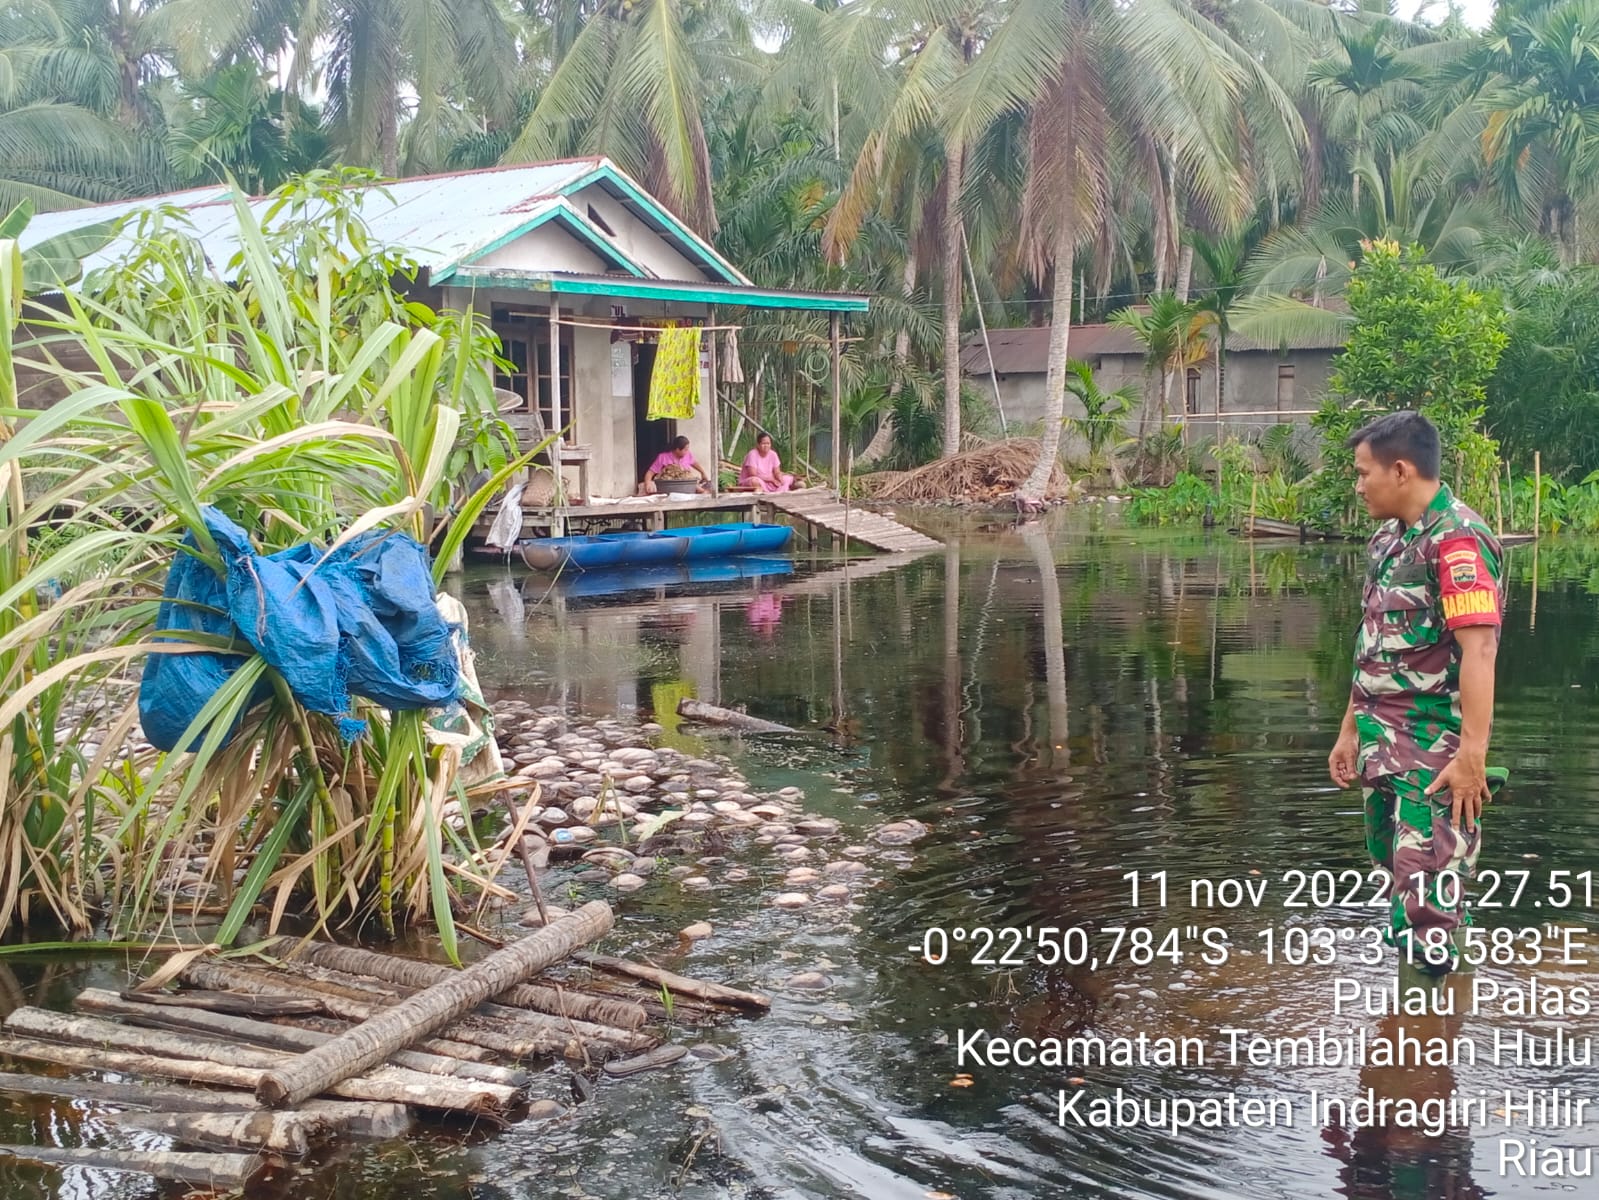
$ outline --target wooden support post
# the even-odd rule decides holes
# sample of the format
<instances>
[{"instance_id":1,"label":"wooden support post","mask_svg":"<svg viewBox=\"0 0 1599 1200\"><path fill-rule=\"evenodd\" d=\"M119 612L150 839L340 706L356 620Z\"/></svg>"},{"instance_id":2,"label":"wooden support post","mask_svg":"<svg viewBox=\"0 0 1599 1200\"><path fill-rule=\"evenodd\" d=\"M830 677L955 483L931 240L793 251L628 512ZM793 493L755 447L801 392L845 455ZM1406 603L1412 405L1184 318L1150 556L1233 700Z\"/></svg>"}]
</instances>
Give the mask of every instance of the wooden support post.
<instances>
[{"instance_id":1,"label":"wooden support post","mask_svg":"<svg viewBox=\"0 0 1599 1200\"><path fill-rule=\"evenodd\" d=\"M550 344L551 435L554 439L550 447L549 458L554 478L554 492L552 503L558 510L566 505L566 500L561 451L564 444L563 398L561 392L561 369L560 356L561 344L558 299L552 291L549 310ZM533 362L529 364L530 374L536 378L537 366L535 353ZM536 382L533 388L532 403L537 404ZM562 524L561 536L565 535L564 518L556 517Z\"/></svg>"},{"instance_id":2,"label":"wooden support post","mask_svg":"<svg viewBox=\"0 0 1599 1200\"><path fill-rule=\"evenodd\" d=\"M720 425L716 332L712 332L702 335L706 351L707 372L708 376L706 401L709 407L711 462L709 487L711 496L720 495L721 430ZM716 326L716 311L713 306L709 311L707 325Z\"/></svg>"},{"instance_id":3,"label":"wooden support post","mask_svg":"<svg viewBox=\"0 0 1599 1200\"><path fill-rule=\"evenodd\" d=\"M490 997L509 989L610 931L614 920L610 907L594 900L566 917L498 951L447 980L431 986L320 1047L263 1074L256 1089L258 1100L270 1107L289 1108L381 1062L393 1052L450 1024Z\"/></svg>"},{"instance_id":4,"label":"wooden support post","mask_svg":"<svg viewBox=\"0 0 1599 1200\"><path fill-rule=\"evenodd\" d=\"M1532 531L1535 537L1540 534L1541 506L1541 451L1535 451L1534 458L1534 506Z\"/></svg>"},{"instance_id":5,"label":"wooden support post","mask_svg":"<svg viewBox=\"0 0 1599 1200\"><path fill-rule=\"evenodd\" d=\"M830 472L831 484L835 491L840 488L841 480L840 470L841 452L841 317L836 311L829 315L831 415L831 443Z\"/></svg>"}]
</instances>

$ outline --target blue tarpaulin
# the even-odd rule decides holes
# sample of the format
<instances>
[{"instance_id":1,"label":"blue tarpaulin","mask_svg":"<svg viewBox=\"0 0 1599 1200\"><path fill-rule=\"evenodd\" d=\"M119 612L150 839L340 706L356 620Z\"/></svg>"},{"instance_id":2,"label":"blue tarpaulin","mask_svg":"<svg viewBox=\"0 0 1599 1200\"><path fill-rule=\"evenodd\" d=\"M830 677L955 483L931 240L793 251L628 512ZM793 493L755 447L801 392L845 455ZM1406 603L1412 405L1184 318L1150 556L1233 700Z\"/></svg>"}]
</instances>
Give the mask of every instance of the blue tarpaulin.
<instances>
[{"instance_id":1,"label":"blue tarpaulin","mask_svg":"<svg viewBox=\"0 0 1599 1200\"><path fill-rule=\"evenodd\" d=\"M358 736L365 726L350 718L352 693L396 711L452 704L459 691L459 665L450 641L451 630L435 604L429 556L424 546L404 534L374 531L358 536L331 554L306 543L267 556L256 554L244 529L209 506L201 514L226 564L223 578L195 554L180 552L170 571L157 621L161 632L196 631L247 643L276 670L305 709L339 718L347 740ZM139 693L140 716L147 739L159 749L172 751L201 709L245 659L242 653L151 654L146 660Z\"/></svg>"}]
</instances>

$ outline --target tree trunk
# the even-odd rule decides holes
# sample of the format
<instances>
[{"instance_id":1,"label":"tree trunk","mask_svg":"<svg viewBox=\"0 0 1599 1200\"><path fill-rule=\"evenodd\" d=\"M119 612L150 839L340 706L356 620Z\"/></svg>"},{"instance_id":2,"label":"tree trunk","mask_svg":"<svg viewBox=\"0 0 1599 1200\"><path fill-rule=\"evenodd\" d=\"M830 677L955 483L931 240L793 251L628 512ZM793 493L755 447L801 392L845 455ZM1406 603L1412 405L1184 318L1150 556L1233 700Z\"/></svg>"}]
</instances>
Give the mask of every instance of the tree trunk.
<instances>
[{"instance_id":1,"label":"tree trunk","mask_svg":"<svg viewBox=\"0 0 1599 1200\"><path fill-rule=\"evenodd\" d=\"M136 1023L243 1042L280 1051L298 1052L319 1046L335 1036L326 1032L194 1009L169 1009L123 1000L111 992L88 988L73 999L74 1006L90 1013L121 1017ZM399 1051L389 1060L392 1065L430 1075L442 1075L490 1083L520 1091L527 1087L531 1079L527 1072L412 1050Z\"/></svg>"},{"instance_id":2,"label":"tree trunk","mask_svg":"<svg viewBox=\"0 0 1599 1200\"><path fill-rule=\"evenodd\" d=\"M251 1154L226 1154L0 1145L0 1155L38 1163L142 1174L216 1192L238 1192L267 1164L259 1156Z\"/></svg>"},{"instance_id":3,"label":"tree trunk","mask_svg":"<svg viewBox=\"0 0 1599 1200\"><path fill-rule=\"evenodd\" d=\"M1075 229L1065 214L1060 217L1054 252L1054 273L1043 420L1038 460L1031 474L1019 490L1019 499L1036 505L1045 498L1058 459L1063 416L1066 364L1068 358L1072 292L1074 275Z\"/></svg>"},{"instance_id":4,"label":"tree trunk","mask_svg":"<svg viewBox=\"0 0 1599 1200\"><path fill-rule=\"evenodd\" d=\"M139 1109L154 1112L262 1112L254 1097L244 1091L220 1091L171 1085L157 1086L146 1083L106 1083L90 1078L63 1078L58 1075L16 1075L0 1071L0 1090L23 1096L55 1096L76 1101L92 1101L119 1109ZM357 1101L309 1101L298 1112L325 1118L337 1132L356 1138L395 1139L411 1127L411 1112L402 1104L379 1104Z\"/></svg>"},{"instance_id":5,"label":"tree trunk","mask_svg":"<svg viewBox=\"0 0 1599 1200\"><path fill-rule=\"evenodd\" d=\"M454 969L442 965L377 953L359 948L312 942L299 946L288 938L279 941L277 951L285 957L296 950L305 962L354 975L366 975L414 989L426 987L455 975ZM634 1032L644 1026L648 1018L640 1005L543 985L521 984L496 997L497 1002ZM594 1029L593 1034L603 1037L614 1030Z\"/></svg>"},{"instance_id":6,"label":"tree trunk","mask_svg":"<svg viewBox=\"0 0 1599 1200\"><path fill-rule=\"evenodd\" d=\"M171 1138L180 1143L212 1149L264 1152L297 1158L304 1157L318 1144L328 1139L333 1132L333 1123L325 1116L299 1112L280 1113L258 1110L251 1113L228 1113L224 1112L111 1114L103 1118L115 1125L149 1131Z\"/></svg>"},{"instance_id":7,"label":"tree trunk","mask_svg":"<svg viewBox=\"0 0 1599 1200\"><path fill-rule=\"evenodd\" d=\"M426 989L325 1044L262 1076L257 1087L257 1098L270 1107L291 1107L377 1064L397 1050L448 1025L490 997L503 992L609 932L615 919L607 904L594 900L567 917L495 952L449 979Z\"/></svg>"},{"instance_id":8,"label":"tree trunk","mask_svg":"<svg viewBox=\"0 0 1599 1200\"><path fill-rule=\"evenodd\" d=\"M180 1061L185 1059L251 1072L258 1078L298 1060L283 1052L231 1044L205 1038L148 1030L91 1017L76 1016L23 1007L6 1018L5 1027L24 1035ZM401 1103L461 1112L490 1113L508 1110L516 1100L516 1089L493 1084L432 1076L398 1067L384 1067L378 1059L369 1075L352 1074L302 1098L328 1091L351 1099Z\"/></svg>"},{"instance_id":9,"label":"tree trunk","mask_svg":"<svg viewBox=\"0 0 1599 1200\"><path fill-rule=\"evenodd\" d=\"M449 1039L490 1050L516 1060L544 1055L558 1055L580 1061L586 1056L584 1040L561 1029L531 1028L519 1022L486 1022L468 1015L455 1022L445 1031ZM323 998L327 1011L347 1022L362 1023L392 1008L396 1002L395 998L351 999L321 989L332 986L309 980L274 976L226 965L196 963L185 969L183 978L212 986L225 986L222 980L234 979L238 986L263 989L272 994L311 995ZM414 1043L433 1052L445 1052L436 1039L421 1039Z\"/></svg>"},{"instance_id":10,"label":"tree trunk","mask_svg":"<svg viewBox=\"0 0 1599 1200\"><path fill-rule=\"evenodd\" d=\"M1062 771L1069 765L1069 712L1064 649L1064 633L1059 576L1050 541L1039 526L1028 527L1024 533L1040 577L1041 617L1049 716L1050 767Z\"/></svg>"},{"instance_id":11,"label":"tree trunk","mask_svg":"<svg viewBox=\"0 0 1599 1200\"><path fill-rule=\"evenodd\" d=\"M870 443L856 459L856 465L864 467L874 465L888 454L893 444L894 432L894 415L891 407L882 417ZM908 328L901 326L895 334L893 357L894 368L888 392L891 404L903 389L902 375L910 352L910 336ZM917 261L914 252L907 252L903 278L903 295L907 303L913 298L917 276Z\"/></svg>"},{"instance_id":12,"label":"tree trunk","mask_svg":"<svg viewBox=\"0 0 1599 1200\"><path fill-rule=\"evenodd\" d=\"M111 1106L172 1113L261 1112L252 1094L146 1083L106 1082L92 1079L0 1073L0 1091L19 1095L54 1096L80 1101L91 1101ZM385 1140L403 1135L413 1124L408 1108L401 1104L314 1099L297 1111L326 1119L337 1133Z\"/></svg>"},{"instance_id":13,"label":"tree trunk","mask_svg":"<svg viewBox=\"0 0 1599 1200\"><path fill-rule=\"evenodd\" d=\"M87 1071L107 1071L245 1090L254 1090L266 1072L260 1069L201 1059L171 1057L115 1048L104 1044L76 1045L25 1037L0 1035L0 1054ZM333 1095L356 1100L375 1099L387 1104L399 1104L478 1115L495 1112L494 1106L473 1108L460 1106L463 1097L475 1094L457 1083L442 1080L431 1086L381 1085L364 1079L359 1082L351 1080L330 1089Z\"/></svg>"},{"instance_id":14,"label":"tree trunk","mask_svg":"<svg viewBox=\"0 0 1599 1200\"><path fill-rule=\"evenodd\" d=\"M379 145L383 175L391 180L399 177L398 147L398 116L396 99L393 95L386 97L379 111Z\"/></svg>"},{"instance_id":15,"label":"tree trunk","mask_svg":"<svg viewBox=\"0 0 1599 1200\"><path fill-rule=\"evenodd\" d=\"M684 977L662 969L617 958L582 952L574 955L575 960L591 967L627 976L664 987L669 991L708 1001L719 1005L764 1011L770 1008L770 998L762 994L744 991L705 981Z\"/></svg>"},{"instance_id":16,"label":"tree trunk","mask_svg":"<svg viewBox=\"0 0 1599 1200\"><path fill-rule=\"evenodd\" d=\"M704 723L722 725L752 733L795 733L791 727L753 717L747 714L703 702L685 698L679 702L677 713L686 719Z\"/></svg>"},{"instance_id":17,"label":"tree trunk","mask_svg":"<svg viewBox=\"0 0 1599 1200\"><path fill-rule=\"evenodd\" d=\"M1191 282L1194 253L1194 249L1191 243L1183 242L1180 247L1176 274L1175 291L1177 300L1182 303L1188 303Z\"/></svg>"},{"instance_id":18,"label":"tree trunk","mask_svg":"<svg viewBox=\"0 0 1599 1200\"><path fill-rule=\"evenodd\" d=\"M963 289L961 248L964 229L960 208L963 180L964 147L952 143L947 148L945 208L942 221L944 239L943 276L944 433L941 457L950 459L961 451L961 412L960 327L963 303Z\"/></svg>"}]
</instances>

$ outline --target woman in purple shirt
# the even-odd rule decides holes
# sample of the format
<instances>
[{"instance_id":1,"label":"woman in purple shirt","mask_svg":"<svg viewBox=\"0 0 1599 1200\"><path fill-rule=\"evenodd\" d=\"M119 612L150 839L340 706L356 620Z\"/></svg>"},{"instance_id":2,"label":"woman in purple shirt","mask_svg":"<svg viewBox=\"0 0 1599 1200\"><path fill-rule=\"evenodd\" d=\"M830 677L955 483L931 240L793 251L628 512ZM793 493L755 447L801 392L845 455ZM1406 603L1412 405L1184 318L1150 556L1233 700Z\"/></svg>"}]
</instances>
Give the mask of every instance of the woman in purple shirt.
<instances>
[{"instance_id":1,"label":"woman in purple shirt","mask_svg":"<svg viewBox=\"0 0 1599 1200\"><path fill-rule=\"evenodd\" d=\"M658 490L655 484L655 477L670 467L693 472L699 476L700 482L697 491L703 492L707 491L708 477L689 451L689 439L685 436L679 436L673 440L671 448L660 453L648 468L636 494L643 495L656 494Z\"/></svg>"}]
</instances>

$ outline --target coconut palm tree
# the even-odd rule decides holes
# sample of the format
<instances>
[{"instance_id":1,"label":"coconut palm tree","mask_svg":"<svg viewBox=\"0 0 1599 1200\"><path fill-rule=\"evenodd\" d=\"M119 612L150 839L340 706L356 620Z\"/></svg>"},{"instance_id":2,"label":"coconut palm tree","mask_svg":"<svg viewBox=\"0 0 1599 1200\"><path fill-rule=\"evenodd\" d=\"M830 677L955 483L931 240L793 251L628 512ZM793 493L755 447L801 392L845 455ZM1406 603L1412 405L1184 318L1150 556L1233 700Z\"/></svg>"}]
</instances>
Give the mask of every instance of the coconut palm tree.
<instances>
[{"instance_id":1,"label":"coconut palm tree","mask_svg":"<svg viewBox=\"0 0 1599 1200\"><path fill-rule=\"evenodd\" d=\"M614 159L704 234L715 233L716 223L709 152L701 103L724 72L754 79L752 30L741 5L732 0L709 0L691 5L675 0L608 0L583 6L581 28L571 36L572 16L557 31L547 63L548 75L528 119L505 156L506 162L525 162L585 153L603 153Z\"/></svg>"},{"instance_id":2,"label":"coconut palm tree","mask_svg":"<svg viewBox=\"0 0 1599 1200\"><path fill-rule=\"evenodd\" d=\"M1510 208L1557 242L1566 264L1578 260L1578 200L1594 195L1599 178L1599 0L1506 0L1497 6L1490 28L1458 61L1441 71L1442 82L1464 87L1468 94L1458 132L1462 144L1477 150L1488 180Z\"/></svg>"},{"instance_id":3,"label":"coconut palm tree","mask_svg":"<svg viewBox=\"0 0 1599 1200\"><path fill-rule=\"evenodd\" d=\"M895 201L894 183L924 183L913 156L928 150L928 133L936 133L943 167L936 190L915 189L922 210L910 218L915 229L936 212L942 285L944 409L943 458L959 454L961 435L960 323L964 307L965 192L967 158L977 140L951 131L943 118L943 103L956 81L971 66L1001 11L993 0L871 0L853 13L841 12L864 62L881 61L885 55L895 59L895 91L860 148L850 182L829 220L828 243L835 256L848 252L868 211ZM914 286L914 268L910 269L908 287ZM876 41L859 30L877 33Z\"/></svg>"},{"instance_id":4,"label":"coconut palm tree","mask_svg":"<svg viewBox=\"0 0 1599 1200\"><path fill-rule=\"evenodd\" d=\"M0 211L27 201L42 211L109 199L160 188L159 155L151 134L154 115L144 87L158 68L157 55L150 50L143 11L128 1L109 6L89 0L0 0Z\"/></svg>"},{"instance_id":5,"label":"coconut palm tree","mask_svg":"<svg viewBox=\"0 0 1599 1200\"><path fill-rule=\"evenodd\" d=\"M1020 216L1021 233L1039 277L1053 273L1053 310L1046 382L1046 413L1038 464L1017 495L1024 506L1040 502L1057 456L1076 252L1111 204L1112 193L1140 186L1136 179L1111 176L1112 161L1137 161L1137 155L1118 155L1117 146L1148 146L1169 163L1197 207L1223 220L1236 220L1253 205L1251 183L1240 162L1238 129L1245 94L1267 98L1273 116L1291 136L1302 136L1298 115L1289 96L1242 45L1184 0L1015 0L950 99L952 136L966 144L1008 112L1027 111L1030 131L1028 188Z\"/></svg>"},{"instance_id":6,"label":"coconut palm tree","mask_svg":"<svg viewBox=\"0 0 1599 1200\"><path fill-rule=\"evenodd\" d=\"M420 170L442 163L457 106L468 101L484 116L506 121L513 112L519 71L517 25L499 0L169 0L149 12L152 37L172 48L182 76L202 80L219 66L248 61L283 74L287 91L302 95L313 80L326 90L326 123L344 163L376 167L390 177L401 173L401 121L410 109L410 165Z\"/></svg>"}]
</instances>

